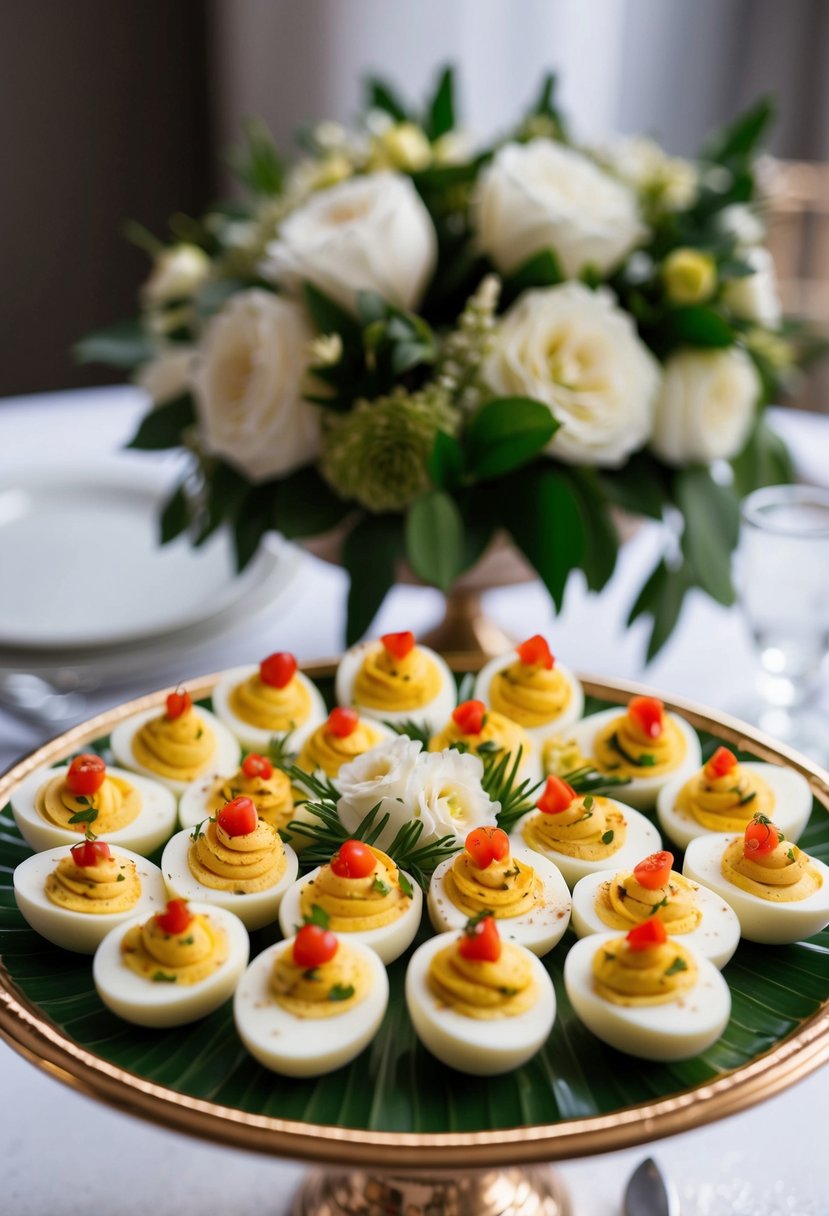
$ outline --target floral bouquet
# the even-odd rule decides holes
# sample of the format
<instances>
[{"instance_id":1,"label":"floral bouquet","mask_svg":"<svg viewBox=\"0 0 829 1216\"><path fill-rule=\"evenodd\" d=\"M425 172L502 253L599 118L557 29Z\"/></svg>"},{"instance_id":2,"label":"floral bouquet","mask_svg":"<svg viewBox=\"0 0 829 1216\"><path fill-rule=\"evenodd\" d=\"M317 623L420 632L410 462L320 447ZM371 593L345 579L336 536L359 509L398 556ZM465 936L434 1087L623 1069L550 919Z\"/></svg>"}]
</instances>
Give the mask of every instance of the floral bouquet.
<instances>
[{"instance_id":1,"label":"floral bouquet","mask_svg":"<svg viewBox=\"0 0 829 1216\"><path fill-rule=\"evenodd\" d=\"M455 121L452 70L445 70L423 114L414 115L383 82L370 81L363 125L354 133L327 121L302 135L303 157L287 169L260 123L251 124L236 166L246 196L200 218L173 217L173 244L163 245L135 225L132 234L151 251L155 266L140 292L140 320L92 335L79 345L79 357L131 369L154 401L131 446L144 449L187 448L192 468L162 512L162 541L187 531L198 545L226 522L233 528L239 567L248 562L269 528L300 540L340 528L342 561L350 575L347 641L364 634L404 560L421 580L445 590L505 532L539 574L558 607L571 571L581 569L591 589L601 590L614 570L618 549L615 509L670 522L665 550L630 612L652 618L649 656L670 636L687 590L697 586L724 604L731 601L730 555L737 538L739 496L760 485L792 478L786 450L763 421L763 410L802 353L790 329L784 327L755 199L752 159L771 112L763 101L706 144L697 163L668 157L651 139L627 138L608 148L588 148L574 141L555 102L552 76L521 123L490 146L477 149Z\"/></svg>"}]
</instances>

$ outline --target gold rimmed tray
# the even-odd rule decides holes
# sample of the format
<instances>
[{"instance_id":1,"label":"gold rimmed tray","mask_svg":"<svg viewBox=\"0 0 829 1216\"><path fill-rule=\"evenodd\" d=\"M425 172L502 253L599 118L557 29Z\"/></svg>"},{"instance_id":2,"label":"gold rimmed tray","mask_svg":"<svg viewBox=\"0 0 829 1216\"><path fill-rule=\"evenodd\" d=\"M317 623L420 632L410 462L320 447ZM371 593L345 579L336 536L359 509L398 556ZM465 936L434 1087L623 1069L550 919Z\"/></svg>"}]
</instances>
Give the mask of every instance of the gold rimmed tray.
<instances>
[{"instance_id":1,"label":"gold rimmed tray","mask_svg":"<svg viewBox=\"0 0 829 1216\"><path fill-rule=\"evenodd\" d=\"M597 1044L571 1017L559 979L567 938L549 958L560 1009L557 1025L539 1060L504 1079L466 1078L440 1068L413 1041L398 999L376 1044L351 1066L316 1082L291 1083L269 1074L250 1061L235 1038L227 1010L179 1032L147 1032L125 1027L101 1008L92 988L89 960L48 947L25 927L10 896L12 866L27 853L6 809L0 815L0 1035L27 1058L76 1089L152 1121L236 1147L296 1158L388 1170L493 1166L564 1159L622 1148L679 1132L741 1110L785 1088L829 1059L829 932L793 947L763 948L744 943L726 973L735 997L735 1013L720 1045L698 1061L670 1067L633 1061ZM829 774L740 723L678 699L665 698L666 706L686 717L711 747L715 740L770 762L790 764L808 779L816 803L803 847L829 861ZM136 712L163 703L167 689L108 711L46 744L0 777L0 807L26 775L106 736L118 722ZM651 691L632 684L584 678L585 692L600 703L621 703L635 693ZM305 667L311 677L330 686L333 663ZM209 697L216 675L189 684L194 698Z\"/></svg>"}]
</instances>

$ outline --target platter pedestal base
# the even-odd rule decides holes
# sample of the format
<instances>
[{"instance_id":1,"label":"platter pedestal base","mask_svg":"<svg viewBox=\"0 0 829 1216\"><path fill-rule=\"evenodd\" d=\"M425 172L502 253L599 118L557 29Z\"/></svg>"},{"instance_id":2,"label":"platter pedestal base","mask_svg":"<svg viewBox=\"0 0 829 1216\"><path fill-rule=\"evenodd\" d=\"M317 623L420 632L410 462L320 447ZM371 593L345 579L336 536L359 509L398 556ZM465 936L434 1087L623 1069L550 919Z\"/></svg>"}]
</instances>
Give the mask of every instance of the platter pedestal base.
<instances>
[{"instance_id":1,"label":"platter pedestal base","mask_svg":"<svg viewBox=\"0 0 829 1216\"><path fill-rule=\"evenodd\" d=\"M453 657L461 656L465 659L485 660L509 651L515 646L515 639L509 636L482 611L481 592L455 588L446 597L444 619L420 639L423 643L447 657L451 663Z\"/></svg>"},{"instance_id":2,"label":"platter pedestal base","mask_svg":"<svg viewBox=\"0 0 829 1216\"><path fill-rule=\"evenodd\" d=\"M532 1166L502 1170L438 1171L404 1175L318 1170L310 1173L297 1195L292 1210L292 1216L570 1216L571 1209L561 1181L549 1166Z\"/></svg>"}]
</instances>

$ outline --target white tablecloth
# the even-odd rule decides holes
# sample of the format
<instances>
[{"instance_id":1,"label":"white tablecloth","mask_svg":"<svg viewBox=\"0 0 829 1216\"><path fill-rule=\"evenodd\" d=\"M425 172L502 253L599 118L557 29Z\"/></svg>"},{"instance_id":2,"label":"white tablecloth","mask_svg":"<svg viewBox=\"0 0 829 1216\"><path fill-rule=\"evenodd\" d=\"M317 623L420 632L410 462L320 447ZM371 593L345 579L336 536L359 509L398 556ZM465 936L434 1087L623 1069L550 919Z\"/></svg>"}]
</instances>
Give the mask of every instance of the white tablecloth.
<instances>
[{"instance_id":1,"label":"white tablecloth","mask_svg":"<svg viewBox=\"0 0 829 1216\"><path fill-rule=\"evenodd\" d=\"M33 1216L118 1211L120 1216L187 1216L220 1210L229 1216L256 1211L278 1214L288 1210L288 1195L301 1176L301 1167L207 1146L149 1126L88 1101L35 1070L0 1044L0 1137L6 1149L0 1189L0 1211L11 1216ZM750 1112L656 1145L562 1167L581 1216L610 1216L618 1211L623 1180L648 1151L654 1152L700 1213L824 1213L829 1211L829 1154L818 1152L820 1130L829 1124L829 1075L825 1070ZM625 548L614 581L600 597L588 594L577 578L570 579L563 614L556 619L544 589L532 584L488 592L485 606L493 618L517 636L541 631L552 639L554 650L575 668L611 677L644 678L655 686L727 710L751 695L755 663L740 615L693 593L673 638L655 662L643 673L644 625L625 629L627 611L660 544L657 529L647 526ZM68 458L117 450L130 435L145 403L138 391L123 387L0 401L0 473L14 462L61 453ZM250 661L274 649L292 650L301 660L333 655L341 648L346 586L343 572L309 559L274 619L259 618L251 628L231 633L214 646L212 669ZM794 446L805 474L820 480L829 464L829 419L781 414L775 420ZM377 632L408 627L421 632L439 618L441 597L428 589L398 588L390 595L377 622ZM40 740L39 731L0 712L0 770ZM158 685L157 678L93 696L90 712ZM169 672L168 684L201 673L184 654ZM139 459L167 462L174 477L175 457L148 455Z\"/></svg>"}]
</instances>

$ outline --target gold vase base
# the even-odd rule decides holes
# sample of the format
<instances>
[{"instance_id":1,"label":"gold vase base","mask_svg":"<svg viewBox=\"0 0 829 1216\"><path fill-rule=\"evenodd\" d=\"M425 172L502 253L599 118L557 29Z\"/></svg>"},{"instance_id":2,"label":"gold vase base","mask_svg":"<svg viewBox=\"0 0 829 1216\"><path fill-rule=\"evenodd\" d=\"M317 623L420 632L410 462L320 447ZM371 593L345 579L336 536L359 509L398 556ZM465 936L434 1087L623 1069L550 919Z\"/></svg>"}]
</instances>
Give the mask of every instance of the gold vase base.
<instances>
[{"instance_id":1,"label":"gold vase base","mask_svg":"<svg viewBox=\"0 0 829 1216\"><path fill-rule=\"evenodd\" d=\"M549 1166L531 1166L500 1171L473 1170L443 1174L439 1171L413 1176L380 1175L363 1172L312 1171L295 1198L291 1216L571 1216L571 1208L561 1181Z\"/></svg>"},{"instance_id":2,"label":"gold vase base","mask_svg":"<svg viewBox=\"0 0 829 1216\"><path fill-rule=\"evenodd\" d=\"M486 616L481 607L481 595L478 591L454 590L447 595L444 618L436 627L421 637L423 643L445 656L450 663L455 659L467 661L493 658L510 651L515 645L516 639L510 636Z\"/></svg>"}]
</instances>

